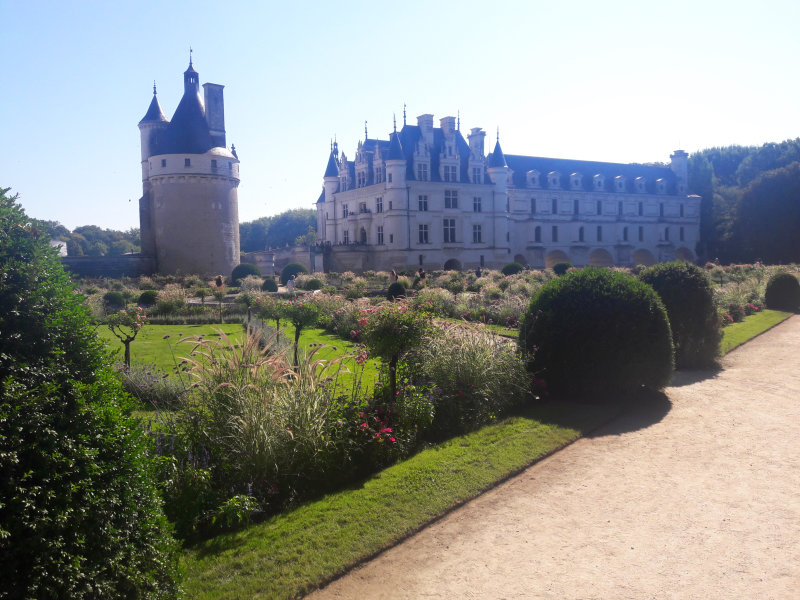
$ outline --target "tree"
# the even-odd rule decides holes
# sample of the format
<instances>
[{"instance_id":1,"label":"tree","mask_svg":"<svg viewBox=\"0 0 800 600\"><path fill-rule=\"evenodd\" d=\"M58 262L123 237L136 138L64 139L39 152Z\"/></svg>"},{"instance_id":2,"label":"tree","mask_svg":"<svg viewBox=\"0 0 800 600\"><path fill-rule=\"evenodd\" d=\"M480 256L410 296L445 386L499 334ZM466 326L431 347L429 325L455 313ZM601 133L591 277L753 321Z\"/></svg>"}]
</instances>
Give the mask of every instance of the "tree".
<instances>
[{"instance_id":1,"label":"tree","mask_svg":"<svg viewBox=\"0 0 800 600\"><path fill-rule=\"evenodd\" d=\"M48 236L37 231L8 189L0 189L0 336L0 564L4 593L13 598L172 598L176 596L176 551L154 482L148 438L131 414L133 407L96 336L81 295L75 293Z\"/></svg>"},{"instance_id":2,"label":"tree","mask_svg":"<svg viewBox=\"0 0 800 600\"><path fill-rule=\"evenodd\" d=\"M130 369L130 345L135 339L142 327L146 324L147 320L140 307L129 307L109 316L106 321L106 324L114 335L124 344L124 364L126 369Z\"/></svg>"},{"instance_id":3,"label":"tree","mask_svg":"<svg viewBox=\"0 0 800 600\"><path fill-rule=\"evenodd\" d=\"M316 212L311 209L293 209L271 217L264 217L255 221L240 224L240 245L243 252L261 251L268 247L282 247L295 244L298 237L302 237L307 240L310 232L315 230L316 222Z\"/></svg>"},{"instance_id":4,"label":"tree","mask_svg":"<svg viewBox=\"0 0 800 600\"><path fill-rule=\"evenodd\" d=\"M302 330L307 327L311 327L316 324L319 317L319 307L314 301L305 301L297 300L288 302L284 307L283 311L286 317L291 321L295 328L294 351L294 367L299 367L298 353L299 341Z\"/></svg>"}]
</instances>

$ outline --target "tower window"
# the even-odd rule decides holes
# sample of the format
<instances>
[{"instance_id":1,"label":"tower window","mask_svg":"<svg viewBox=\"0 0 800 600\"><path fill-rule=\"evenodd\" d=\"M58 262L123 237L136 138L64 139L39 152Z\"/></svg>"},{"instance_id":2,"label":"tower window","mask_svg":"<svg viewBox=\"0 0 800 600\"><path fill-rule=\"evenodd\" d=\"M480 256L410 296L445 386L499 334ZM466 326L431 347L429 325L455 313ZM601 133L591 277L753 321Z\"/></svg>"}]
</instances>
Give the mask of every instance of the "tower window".
<instances>
[{"instance_id":1,"label":"tower window","mask_svg":"<svg viewBox=\"0 0 800 600\"><path fill-rule=\"evenodd\" d=\"M163 168L167 166L167 162L166 159L161 159L161 167Z\"/></svg>"},{"instance_id":2,"label":"tower window","mask_svg":"<svg viewBox=\"0 0 800 600\"><path fill-rule=\"evenodd\" d=\"M190 167L191 165L191 159L189 158L185 158L184 161L184 166L186 167Z\"/></svg>"},{"instance_id":3,"label":"tower window","mask_svg":"<svg viewBox=\"0 0 800 600\"><path fill-rule=\"evenodd\" d=\"M211 166L212 170L216 170L217 168L217 161L216 159L212 159L211 162Z\"/></svg>"}]
</instances>

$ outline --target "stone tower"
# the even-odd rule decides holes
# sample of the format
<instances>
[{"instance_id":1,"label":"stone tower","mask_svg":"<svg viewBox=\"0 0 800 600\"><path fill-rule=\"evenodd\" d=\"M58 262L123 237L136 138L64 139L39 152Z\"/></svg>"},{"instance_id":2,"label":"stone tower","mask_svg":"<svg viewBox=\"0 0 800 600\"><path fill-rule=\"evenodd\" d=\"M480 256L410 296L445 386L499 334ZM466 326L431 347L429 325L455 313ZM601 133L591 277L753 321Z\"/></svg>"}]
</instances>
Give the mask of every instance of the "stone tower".
<instances>
[{"instance_id":1,"label":"stone tower","mask_svg":"<svg viewBox=\"0 0 800 600\"><path fill-rule=\"evenodd\" d=\"M240 245L238 215L239 161L234 148L227 150L224 118L223 85L204 83L204 103L199 90L199 77L191 62L184 74L184 94L171 120L166 119L157 98L154 84L153 98L146 114L140 122L143 193L140 203L140 223L142 254L154 257L157 272L167 274L230 275L233 268L239 264Z\"/></svg>"}]
</instances>

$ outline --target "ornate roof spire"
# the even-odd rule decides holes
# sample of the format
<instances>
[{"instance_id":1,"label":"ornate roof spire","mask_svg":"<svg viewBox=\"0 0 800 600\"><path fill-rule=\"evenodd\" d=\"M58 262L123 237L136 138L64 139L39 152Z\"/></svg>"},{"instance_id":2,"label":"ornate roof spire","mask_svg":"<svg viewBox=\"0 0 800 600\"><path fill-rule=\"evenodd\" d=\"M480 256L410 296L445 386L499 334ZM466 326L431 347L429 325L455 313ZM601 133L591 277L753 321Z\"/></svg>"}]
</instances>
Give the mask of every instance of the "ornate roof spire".
<instances>
[{"instance_id":1,"label":"ornate roof spire","mask_svg":"<svg viewBox=\"0 0 800 600\"><path fill-rule=\"evenodd\" d=\"M366 119L365 122L365 142L368 138L367 121Z\"/></svg>"},{"instance_id":2,"label":"ornate roof spire","mask_svg":"<svg viewBox=\"0 0 800 600\"><path fill-rule=\"evenodd\" d=\"M153 95L156 96L157 94L156 86L156 82L154 79L153 90Z\"/></svg>"},{"instance_id":3,"label":"ornate roof spire","mask_svg":"<svg viewBox=\"0 0 800 600\"><path fill-rule=\"evenodd\" d=\"M396 132L396 116L393 112L393 130L395 134Z\"/></svg>"},{"instance_id":4,"label":"ornate roof spire","mask_svg":"<svg viewBox=\"0 0 800 600\"><path fill-rule=\"evenodd\" d=\"M405 128L406 124L406 104L404 101L403 110L403 125Z\"/></svg>"},{"instance_id":5,"label":"ornate roof spire","mask_svg":"<svg viewBox=\"0 0 800 600\"><path fill-rule=\"evenodd\" d=\"M457 113L457 131L460 131L460 110L458 110Z\"/></svg>"},{"instance_id":6,"label":"ornate roof spire","mask_svg":"<svg viewBox=\"0 0 800 600\"><path fill-rule=\"evenodd\" d=\"M189 65L191 68L192 64L192 53L193 51L191 46L190 46L189 50L190 60Z\"/></svg>"}]
</instances>

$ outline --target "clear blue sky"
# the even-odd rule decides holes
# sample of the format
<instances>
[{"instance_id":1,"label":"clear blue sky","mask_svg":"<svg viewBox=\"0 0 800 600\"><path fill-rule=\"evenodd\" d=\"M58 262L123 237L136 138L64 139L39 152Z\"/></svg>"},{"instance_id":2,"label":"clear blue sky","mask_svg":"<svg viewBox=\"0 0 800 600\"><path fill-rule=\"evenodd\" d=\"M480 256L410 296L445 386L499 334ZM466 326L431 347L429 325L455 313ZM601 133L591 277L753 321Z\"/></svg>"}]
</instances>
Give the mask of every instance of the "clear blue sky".
<instances>
[{"instance_id":1,"label":"clear blue sky","mask_svg":"<svg viewBox=\"0 0 800 600\"><path fill-rule=\"evenodd\" d=\"M460 112L462 132L482 126L492 146L497 126L505 153L622 162L667 161L671 151L680 147L688 151L733 144L756 145L800 136L800 84L798 78L800 4L795 1L596 1L574 2L509 1L295 2L170 2L0 0L2 92L0 96L0 186L14 188L30 216L59 221L71 229L87 223L120 230L138 226L138 200L141 190L138 122L149 104L154 79L165 114L170 118L180 99L190 44L201 82L225 84L226 129L241 158L240 222L298 207L310 208L319 195L332 136L351 159L368 120L369 137L389 138L394 112L400 124L405 101L410 124L423 112L438 118Z\"/></svg>"}]
</instances>

